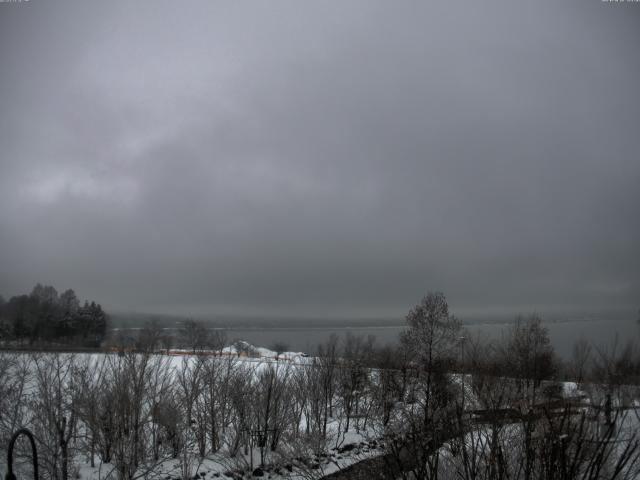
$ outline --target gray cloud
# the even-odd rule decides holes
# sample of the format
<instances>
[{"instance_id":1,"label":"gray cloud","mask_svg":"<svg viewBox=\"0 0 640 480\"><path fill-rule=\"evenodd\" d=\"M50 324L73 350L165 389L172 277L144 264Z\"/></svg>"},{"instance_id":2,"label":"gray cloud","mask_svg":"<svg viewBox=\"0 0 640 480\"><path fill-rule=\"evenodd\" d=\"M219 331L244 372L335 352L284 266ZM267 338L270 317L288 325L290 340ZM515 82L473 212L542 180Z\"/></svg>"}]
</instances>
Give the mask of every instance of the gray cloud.
<instances>
[{"instance_id":1,"label":"gray cloud","mask_svg":"<svg viewBox=\"0 0 640 480\"><path fill-rule=\"evenodd\" d=\"M214 2L32 2L0 4L0 146L0 292L7 296L27 290L37 281L75 288L80 295L99 299L110 309L246 314L400 316L429 289L445 290L453 306L463 310L637 308L640 297L640 100L639 5L576 1L556 2L364 2L304 4L284 1L262 3Z\"/></svg>"}]
</instances>

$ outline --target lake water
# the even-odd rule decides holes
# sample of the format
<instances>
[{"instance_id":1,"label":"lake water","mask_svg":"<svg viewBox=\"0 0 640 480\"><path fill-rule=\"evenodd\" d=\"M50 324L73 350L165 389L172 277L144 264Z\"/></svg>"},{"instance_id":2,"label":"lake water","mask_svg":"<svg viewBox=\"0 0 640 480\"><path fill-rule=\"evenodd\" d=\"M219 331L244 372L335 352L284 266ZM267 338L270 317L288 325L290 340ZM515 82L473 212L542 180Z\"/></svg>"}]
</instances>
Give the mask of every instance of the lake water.
<instances>
[{"instance_id":1,"label":"lake water","mask_svg":"<svg viewBox=\"0 0 640 480\"><path fill-rule=\"evenodd\" d=\"M367 326L337 327L323 327L296 328L270 328L252 327L227 329L227 340L242 339L254 345L268 347L277 342L285 343L290 350L314 353L318 345L327 341L333 333L342 338L349 332L355 335L375 335L377 345L398 343L399 333L405 328L401 326ZM630 339L640 340L640 328L635 320L625 319L605 320L547 322L543 324L548 328L552 344L559 356L568 357L571 353L573 344L582 337L598 346L611 347L617 338L620 345L624 345ZM479 334L488 338L500 338L511 325L507 323L483 324L464 325L472 336Z\"/></svg>"}]
</instances>

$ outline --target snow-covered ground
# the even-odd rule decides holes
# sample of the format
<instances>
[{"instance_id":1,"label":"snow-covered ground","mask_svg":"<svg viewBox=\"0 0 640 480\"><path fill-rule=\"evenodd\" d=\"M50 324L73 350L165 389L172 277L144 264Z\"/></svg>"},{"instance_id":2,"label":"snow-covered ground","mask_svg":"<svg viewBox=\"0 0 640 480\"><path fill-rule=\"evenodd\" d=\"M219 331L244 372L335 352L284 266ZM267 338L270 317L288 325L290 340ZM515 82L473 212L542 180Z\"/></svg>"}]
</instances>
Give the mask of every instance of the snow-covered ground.
<instances>
[{"instance_id":1,"label":"snow-covered ground","mask_svg":"<svg viewBox=\"0 0 640 480\"><path fill-rule=\"evenodd\" d=\"M243 447L232 459L225 446L218 452L199 460L196 454L190 455L190 469L193 479L207 480L217 478L248 478L262 474L265 478L280 479L296 479L319 478L366 458L381 454L383 444L373 439L374 435L372 428L356 431L357 420L353 423L349 431L344 432L344 422L338 417L328 419L326 445L317 454L308 449L306 456L300 456L304 449L284 445L275 452L269 452L268 465L260 468L260 448L255 446L245 453ZM218 351L205 350L174 349L156 354L173 374L177 376L186 363L194 364L197 358L210 357L221 362L232 361L234 365L242 367L257 376L268 367L275 367L277 372L290 372L310 366L315 359L302 352L278 352L262 347L256 347L245 342L237 342ZM114 464L100 462L98 456L94 457L96 467L91 467L87 455L77 455L72 462L72 474L76 479L97 480L116 480L117 474ZM153 471L143 477L152 480L176 480L183 477L184 459L168 459L154 466ZM57 355L73 359L75 365L87 365L91 368L96 368L108 358L117 359L118 352L103 353L55 354L34 352L36 356L43 357ZM31 376L24 386L24 398L36 395L37 389L35 376ZM3 453L0 460L0 470L5 470L4 457ZM302 430L305 417L300 418ZM28 353L18 353L25 357Z\"/></svg>"},{"instance_id":2,"label":"snow-covered ground","mask_svg":"<svg viewBox=\"0 0 640 480\"><path fill-rule=\"evenodd\" d=\"M369 440L367 434L352 431L344 434L344 440L340 447L329 447L327 452L319 455L312 454L307 458L287 458L283 456L272 455L269 464L260 468L260 450L256 447L246 455L242 452L235 458L231 458L223 452L208 456L202 460L194 460L192 473L194 480L198 478L203 480L252 478L263 473L264 477L276 480L283 479L295 480L299 479L320 478L360 461L384 453L384 444L375 440ZM78 463L76 478L90 480L115 480L117 476L114 466L106 463L98 464L93 469L87 461ZM154 474L149 477L166 480L179 480L181 476L180 459L170 459L155 467ZM333 432L338 426L338 421L332 421L329 427Z\"/></svg>"},{"instance_id":3,"label":"snow-covered ground","mask_svg":"<svg viewBox=\"0 0 640 480\"><path fill-rule=\"evenodd\" d=\"M327 425L327 438L323 447L306 448L302 445L286 445L286 441L276 451L269 453L268 465L260 469L260 448L254 447L245 452L243 448L232 458L227 447L223 447L216 453L200 459L194 454L189 454L189 475L194 480L229 479L251 478L262 474L265 478L280 479L297 479L320 478L361 460L385 453L383 442L370 423L363 429L356 418L348 431L344 431L344 419L340 417L337 409ZM222 362L232 361L234 365L247 368L243 372L257 377L267 368L274 367L278 375L295 373L299 369L308 369L316 359L301 352L278 352L262 347L256 347L245 342L237 342L218 351L177 349L156 354L175 376L188 364L194 364L197 358L212 357ZM85 454L74 457L72 474L78 479L95 480L116 480L117 474L113 465L99 462L95 455L96 467L90 467L88 458ZM154 466L153 471L144 477L150 480L175 480L184 477L185 459L168 459ZM475 398L470 375L453 374L450 379L464 392L466 409L481 408L480 402ZM487 437L492 433L487 425L475 427L468 433L464 442L476 448L487 448ZM78 365L98 365L107 358L117 358L118 353L108 353L76 354L72 356ZM588 398L587 394L575 382L560 382L562 396L566 398ZM635 412L626 418L623 427L631 432L640 426ZM35 393L35 381L32 377L25 386L25 397ZM444 461L451 456L451 446L445 444L441 449ZM306 418L303 413L300 417L300 430L304 429ZM292 397L297 392L289 391L285 394ZM376 373L374 369L372 377L375 383ZM512 431L512 427L507 427L504 432ZM5 455L1 455L0 462L4 461ZM631 406L638 406L636 399ZM44 353L38 356L56 355ZM58 354L65 357L72 354Z\"/></svg>"}]
</instances>

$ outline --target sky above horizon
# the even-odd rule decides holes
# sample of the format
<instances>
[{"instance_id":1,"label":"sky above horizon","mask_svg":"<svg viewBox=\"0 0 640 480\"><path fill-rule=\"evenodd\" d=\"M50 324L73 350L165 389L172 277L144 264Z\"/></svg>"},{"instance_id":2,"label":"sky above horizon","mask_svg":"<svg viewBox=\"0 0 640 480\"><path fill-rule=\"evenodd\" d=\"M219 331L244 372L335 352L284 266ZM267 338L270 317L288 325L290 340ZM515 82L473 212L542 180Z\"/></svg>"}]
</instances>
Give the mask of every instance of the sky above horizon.
<instances>
[{"instance_id":1,"label":"sky above horizon","mask_svg":"<svg viewBox=\"0 0 640 480\"><path fill-rule=\"evenodd\" d=\"M354 0L349 2L61 1L0 2L0 292L5 298L31 290L36 281L75 290L80 297L99 300L107 310L180 314L327 317L400 317L428 291L444 291L454 311L638 310L640 300L640 4L594 0L446 2Z\"/></svg>"}]
</instances>

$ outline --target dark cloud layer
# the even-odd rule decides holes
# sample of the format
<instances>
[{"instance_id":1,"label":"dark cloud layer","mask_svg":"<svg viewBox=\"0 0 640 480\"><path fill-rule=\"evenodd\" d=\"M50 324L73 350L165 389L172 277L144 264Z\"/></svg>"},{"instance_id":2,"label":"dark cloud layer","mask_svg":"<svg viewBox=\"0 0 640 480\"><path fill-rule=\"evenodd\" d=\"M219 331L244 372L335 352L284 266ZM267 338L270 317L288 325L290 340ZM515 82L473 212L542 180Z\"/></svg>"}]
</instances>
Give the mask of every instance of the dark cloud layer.
<instances>
[{"instance_id":1,"label":"dark cloud layer","mask_svg":"<svg viewBox=\"0 0 640 480\"><path fill-rule=\"evenodd\" d=\"M37 281L75 288L82 297L98 298L110 308L182 313L323 316L399 316L427 290L443 290L460 311L638 308L640 295L640 4L593 1L385 2L174 2L47 2L0 3L0 292L7 296L27 290Z\"/></svg>"}]
</instances>

